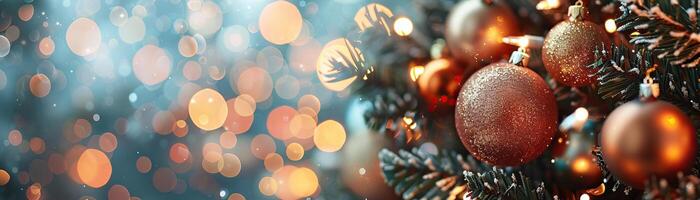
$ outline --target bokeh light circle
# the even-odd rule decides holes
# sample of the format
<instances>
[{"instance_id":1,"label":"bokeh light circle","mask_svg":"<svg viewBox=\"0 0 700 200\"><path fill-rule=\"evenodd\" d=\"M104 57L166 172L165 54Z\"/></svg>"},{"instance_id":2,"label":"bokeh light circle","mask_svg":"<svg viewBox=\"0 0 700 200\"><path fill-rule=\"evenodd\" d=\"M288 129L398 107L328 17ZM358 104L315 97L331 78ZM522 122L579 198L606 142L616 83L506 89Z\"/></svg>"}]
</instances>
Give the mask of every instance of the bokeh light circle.
<instances>
[{"instance_id":1,"label":"bokeh light circle","mask_svg":"<svg viewBox=\"0 0 700 200\"><path fill-rule=\"evenodd\" d=\"M346 134L344 128L341 124L336 121L332 120L328 120L323 122L317 126L314 132L314 143L319 150L326 152L335 152L342 148L345 142L346 138Z\"/></svg>"},{"instance_id":2,"label":"bokeh light circle","mask_svg":"<svg viewBox=\"0 0 700 200\"><path fill-rule=\"evenodd\" d=\"M108 182L111 177L112 173L112 167L111 162L107 156L103 152L96 149L85 149L80 156L77 163L77 172L80 179L83 183L91 187L95 188L99 188L103 186Z\"/></svg>"},{"instance_id":3,"label":"bokeh light circle","mask_svg":"<svg viewBox=\"0 0 700 200\"><path fill-rule=\"evenodd\" d=\"M308 168L300 167L301 168L294 169L289 176L289 182L287 183L292 194L296 196L297 198L301 198L309 196L313 194L316 190L318 186L318 178L314 171Z\"/></svg>"},{"instance_id":4,"label":"bokeh light circle","mask_svg":"<svg viewBox=\"0 0 700 200\"><path fill-rule=\"evenodd\" d=\"M254 156L262 160L266 158L268 154L272 153L276 151L276 147L273 138L269 136L266 134L257 134L253 139L250 144L251 151Z\"/></svg>"},{"instance_id":5,"label":"bokeh light circle","mask_svg":"<svg viewBox=\"0 0 700 200\"><path fill-rule=\"evenodd\" d=\"M41 39L38 46L39 52L44 56L49 56L53 54L55 50L55 44L52 38L50 37L45 37Z\"/></svg>"},{"instance_id":6,"label":"bokeh light circle","mask_svg":"<svg viewBox=\"0 0 700 200\"><path fill-rule=\"evenodd\" d=\"M223 153L223 160L224 166L220 173L225 177L231 178L234 177L238 176L241 170L241 162L239 158L234 154L229 153L225 153L224 155Z\"/></svg>"},{"instance_id":7,"label":"bokeh light circle","mask_svg":"<svg viewBox=\"0 0 700 200\"><path fill-rule=\"evenodd\" d=\"M215 33L220 29L223 21L223 16L222 12L220 8L217 4L212 1L205 1L199 9L190 9L188 20L191 29L194 33L198 33L207 36L213 35Z\"/></svg>"},{"instance_id":8,"label":"bokeh light circle","mask_svg":"<svg viewBox=\"0 0 700 200\"><path fill-rule=\"evenodd\" d=\"M10 52L11 48L11 44L8 38L3 35L0 35L0 57L4 57L8 55Z\"/></svg>"},{"instance_id":9,"label":"bokeh light circle","mask_svg":"<svg viewBox=\"0 0 700 200\"><path fill-rule=\"evenodd\" d=\"M236 134L230 131L225 131L220 135L219 142L222 148L230 149L234 148L237 142L237 139Z\"/></svg>"},{"instance_id":10,"label":"bokeh light circle","mask_svg":"<svg viewBox=\"0 0 700 200\"><path fill-rule=\"evenodd\" d=\"M47 76L43 74L39 73L32 76L29 83L30 89L30 91L34 96L39 97L44 97L48 95L51 90L51 82Z\"/></svg>"},{"instance_id":11,"label":"bokeh light circle","mask_svg":"<svg viewBox=\"0 0 700 200\"><path fill-rule=\"evenodd\" d=\"M151 170L152 164L151 159L146 156L142 156L137 159L136 164L137 171L138 171L141 173L147 173Z\"/></svg>"},{"instance_id":12,"label":"bokeh light circle","mask_svg":"<svg viewBox=\"0 0 700 200\"><path fill-rule=\"evenodd\" d=\"M259 185L259 189L261 193L267 196L271 196L275 194L277 192L278 186L278 185L275 179L271 177L264 177L260 180Z\"/></svg>"},{"instance_id":13,"label":"bokeh light circle","mask_svg":"<svg viewBox=\"0 0 700 200\"><path fill-rule=\"evenodd\" d=\"M204 130L209 131L219 128L224 124L228 115L228 107L226 101L220 93L215 90L208 88L199 91L192 96L188 108L190 118L196 126Z\"/></svg>"},{"instance_id":14,"label":"bokeh light circle","mask_svg":"<svg viewBox=\"0 0 700 200\"><path fill-rule=\"evenodd\" d=\"M154 45L149 44L139 49L133 57L132 62L132 67L133 72L138 80L147 85L154 85L158 84L167 79L170 74L171 68L171 59L163 49L158 47Z\"/></svg>"},{"instance_id":15,"label":"bokeh light circle","mask_svg":"<svg viewBox=\"0 0 700 200\"><path fill-rule=\"evenodd\" d=\"M79 18L72 22L69 26L66 33L66 41L68 46L71 51L77 55L82 56L87 56L92 54L96 52L100 48L101 42L101 32L99 26L92 20L88 18Z\"/></svg>"},{"instance_id":16,"label":"bokeh light circle","mask_svg":"<svg viewBox=\"0 0 700 200\"><path fill-rule=\"evenodd\" d=\"M269 172L274 172L284 166L284 162L283 157L276 153L270 153L265 157L264 161L264 165L265 169Z\"/></svg>"},{"instance_id":17,"label":"bokeh light circle","mask_svg":"<svg viewBox=\"0 0 700 200\"><path fill-rule=\"evenodd\" d=\"M191 154L188 147L184 144L180 143L176 143L171 146L169 153L170 157L170 160L176 163L183 163L189 159Z\"/></svg>"},{"instance_id":18,"label":"bokeh light circle","mask_svg":"<svg viewBox=\"0 0 700 200\"><path fill-rule=\"evenodd\" d=\"M251 67L241 72L237 81L237 89L240 94L247 94L251 96L258 102L262 102L268 99L272 93L273 83L272 79L267 71L261 68L257 67Z\"/></svg>"},{"instance_id":19,"label":"bokeh light circle","mask_svg":"<svg viewBox=\"0 0 700 200\"><path fill-rule=\"evenodd\" d=\"M146 31L146 27L144 21L139 17L134 16L127 19L125 23L119 27L119 35L122 40L123 41L128 44L133 44L143 40L145 36Z\"/></svg>"},{"instance_id":20,"label":"bokeh light circle","mask_svg":"<svg viewBox=\"0 0 700 200\"><path fill-rule=\"evenodd\" d=\"M185 36L181 37L178 43L178 49L180 54L184 57L190 57L194 56L197 52L198 50L198 46L197 42L194 37L190 36Z\"/></svg>"},{"instance_id":21,"label":"bokeh light circle","mask_svg":"<svg viewBox=\"0 0 700 200\"><path fill-rule=\"evenodd\" d=\"M288 146L287 144L286 153L288 159L293 161L297 161L302 159L304 155L304 148L298 143L290 143Z\"/></svg>"},{"instance_id":22,"label":"bokeh light circle","mask_svg":"<svg viewBox=\"0 0 700 200\"><path fill-rule=\"evenodd\" d=\"M11 178L8 172L2 169L0 169L0 186L5 186L8 182L9 184L9 182Z\"/></svg>"},{"instance_id":23,"label":"bokeh light circle","mask_svg":"<svg viewBox=\"0 0 700 200\"><path fill-rule=\"evenodd\" d=\"M288 106L281 106L274 109L269 113L266 124L268 130L271 135L276 138L281 140L285 140L291 138L292 134L290 128L290 123L295 115L298 114L296 110Z\"/></svg>"},{"instance_id":24,"label":"bokeh light circle","mask_svg":"<svg viewBox=\"0 0 700 200\"><path fill-rule=\"evenodd\" d=\"M261 12L258 25L261 33L266 40L274 44L280 45L290 43L296 39L301 31L303 22L301 14L295 5L289 2L279 0L281 1L275 1L265 6Z\"/></svg>"},{"instance_id":25,"label":"bokeh light circle","mask_svg":"<svg viewBox=\"0 0 700 200\"><path fill-rule=\"evenodd\" d=\"M130 194L127 188L122 185L116 184L118 185L114 185L111 187L110 188L108 192L108 196L107 200L129 200L131 195Z\"/></svg>"}]
</instances>

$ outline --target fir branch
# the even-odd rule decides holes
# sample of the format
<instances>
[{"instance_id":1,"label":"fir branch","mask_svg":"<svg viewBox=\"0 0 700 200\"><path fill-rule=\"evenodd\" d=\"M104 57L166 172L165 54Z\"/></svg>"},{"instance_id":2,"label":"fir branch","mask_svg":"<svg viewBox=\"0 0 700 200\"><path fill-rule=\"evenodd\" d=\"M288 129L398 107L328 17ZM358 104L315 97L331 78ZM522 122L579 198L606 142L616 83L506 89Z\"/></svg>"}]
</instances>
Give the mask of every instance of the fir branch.
<instances>
[{"instance_id":1,"label":"fir branch","mask_svg":"<svg viewBox=\"0 0 700 200\"><path fill-rule=\"evenodd\" d=\"M597 76L598 86L598 94L604 99L608 99L620 103L630 101L636 98L639 92L639 85L646 74L642 74L647 70L648 63L652 63L651 55L648 51L644 53L639 53L630 50L624 46L613 46L610 54L604 50L596 51L596 62L588 67L598 70L591 76Z\"/></svg>"},{"instance_id":2,"label":"fir branch","mask_svg":"<svg viewBox=\"0 0 700 200\"><path fill-rule=\"evenodd\" d=\"M631 43L651 50L657 58L667 60L673 65L684 67L696 67L700 62L700 35L698 35L697 17L691 0L641 0L637 1L621 0L622 4L621 8L622 14L616 21L619 26L618 31L625 32L638 31L639 35L632 35Z\"/></svg>"},{"instance_id":3,"label":"fir branch","mask_svg":"<svg viewBox=\"0 0 700 200\"><path fill-rule=\"evenodd\" d=\"M506 172L502 169L495 168L482 173L475 173L471 171L465 171L464 174L467 184L469 192L465 194L464 199L547 199L553 199L546 190L543 183L538 185L534 183L527 177L520 173L512 173Z\"/></svg>"},{"instance_id":4,"label":"fir branch","mask_svg":"<svg viewBox=\"0 0 700 200\"><path fill-rule=\"evenodd\" d=\"M405 150L401 150L396 154L384 148L379 154L380 165L385 182L389 185L394 188L396 193L400 195L404 199L461 199L467 188L465 180L460 177L463 170L477 170L483 168L471 157L464 158L459 154L453 151L444 150L435 155L415 148L410 152Z\"/></svg>"}]
</instances>

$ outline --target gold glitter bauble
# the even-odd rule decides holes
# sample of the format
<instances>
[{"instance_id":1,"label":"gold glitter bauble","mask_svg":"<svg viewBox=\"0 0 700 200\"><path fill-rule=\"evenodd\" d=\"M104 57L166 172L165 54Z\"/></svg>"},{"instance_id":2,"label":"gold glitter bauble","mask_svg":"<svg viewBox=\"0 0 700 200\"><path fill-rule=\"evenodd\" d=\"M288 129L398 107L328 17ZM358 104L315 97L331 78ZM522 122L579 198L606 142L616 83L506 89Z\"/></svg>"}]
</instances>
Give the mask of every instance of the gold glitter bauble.
<instances>
[{"instance_id":1,"label":"gold glitter bauble","mask_svg":"<svg viewBox=\"0 0 700 200\"><path fill-rule=\"evenodd\" d=\"M682 111L672 104L661 101L644 102L634 101L625 104L615 109L608 117L603 126L601 134L601 148L604 160L609 170L626 184L639 189L643 188L646 181L653 176L669 180L675 180L676 174L689 168L693 163L696 153L696 140L695 129L690 120Z\"/></svg>"},{"instance_id":2,"label":"gold glitter bauble","mask_svg":"<svg viewBox=\"0 0 700 200\"><path fill-rule=\"evenodd\" d=\"M569 86L575 87L587 85L593 83L597 77L590 76L595 72L595 69L588 69L587 66L595 62L595 51L604 49L609 53L609 40L606 34L602 28L595 24L587 21L573 20L567 20L558 24L549 31L544 41L544 45L542 49L542 58L545 68L553 78L559 82Z\"/></svg>"},{"instance_id":3,"label":"gold glitter bauble","mask_svg":"<svg viewBox=\"0 0 700 200\"><path fill-rule=\"evenodd\" d=\"M445 34L448 47L453 57L471 67L480 67L498 60L509 55L516 48L502 43L502 38L506 36L519 35L519 30L516 18L510 9L497 1L489 3L482 0L466 0L459 3L451 10L446 22L446 32Z\"/></svg>"},{"instance_id":4,"label":"gold glitter bauble","mask_svg":"<svg viewBox=\"0 0 700 200\"><path fill-rule=\"evenodd\" d=\"M539 156L548 147L557 128L557 105L552 91L541 77L530 69L506 63L496 63L483 68L472 75L461 90L457 101L455 119L456 127L460 138L465 147L477 158L490 164L502 166L513 166L523 164Z\"/></svg>"}]
</instances>

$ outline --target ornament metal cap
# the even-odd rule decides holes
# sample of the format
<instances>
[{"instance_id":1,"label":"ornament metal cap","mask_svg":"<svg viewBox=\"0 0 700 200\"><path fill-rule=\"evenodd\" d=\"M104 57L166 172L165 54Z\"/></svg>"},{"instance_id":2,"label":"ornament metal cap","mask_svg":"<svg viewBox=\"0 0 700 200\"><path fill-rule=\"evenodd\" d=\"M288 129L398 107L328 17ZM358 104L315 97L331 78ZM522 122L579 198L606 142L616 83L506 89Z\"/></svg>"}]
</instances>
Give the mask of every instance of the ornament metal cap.
<instances>
[{"instance_id":1,"label":"ornament metal cap","mask_svg":"<svg viewBox=\"0 0 700 200\"><path fill-rule=\"evenodd\" d=\"M572 21L578 21L583 20L584 16L585 18L586 10L584 6L583 7L583 2L580 0L573 5L569 7L568 12L569 20Z\"/></svg>"},{"instance_id":2,"label":"ornament metal cap","mask_svg":"<svg viewBox=\"0 0 700 200\"><path fill-rule=\"evenodd\" d=\"M653 80L650 75L656 68L656 64L655 66L651 68L646 71L646 76L643 81L644 82L640 84L640 90L639 94L641 99L654 99L659 96L660 92L659 84L658 83L654 83Z\"/></svg>"},{"instance_id":3,"label":"ornament metal cap","mask_svg":"<svg viewBox=\"0 0 700 200\"><path fill-rule=\"evenodd\" d=\"M517 51L513 51L510 57L509 62L509 63L525 67L528 65L530 56L528 55L529 51L527 48L523 47L519 47Z\"/></svg>"}]
</instances>

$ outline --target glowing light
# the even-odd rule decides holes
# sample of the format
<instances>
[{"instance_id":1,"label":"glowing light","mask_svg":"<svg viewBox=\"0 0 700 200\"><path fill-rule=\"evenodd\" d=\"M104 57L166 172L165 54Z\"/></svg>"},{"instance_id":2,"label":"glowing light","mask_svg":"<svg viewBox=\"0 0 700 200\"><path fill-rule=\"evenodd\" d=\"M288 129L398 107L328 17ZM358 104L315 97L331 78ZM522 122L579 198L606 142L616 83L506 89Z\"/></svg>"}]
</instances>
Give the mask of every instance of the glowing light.
<instances>
[{"instance_id":1,"label":"glowing light","mask_svg":"<svg viewBox=\"0 0 700 200\"><path fill-rule=\"evenodd\" d=\"M176 143L171 146L169 153L170 159L171 160L176 163L183 163L190 158L190 153L189 148L185 145L181 143Z\"/></svg>"},{"instance_id":2,"label":"glowing light","mask_svg":"<svg viewBox=\"0 0 700 200\"><path fill-rule=\"evenodd\" d=\"M170 74L171 68L171 60L165 51L165 50L154 45L149 44L143 47L137 51L133 57L132 62L132 70L138 80L147 85L154 85L158 84L167 79Z\"/></svg>"},{"instance_id":3,"label":"glowing light","mask_svg":"<svg viewBox=\"0 0 700 200\"><path fill-rule=\"evenodd\" d=\"M608 33L613 33L617 31L617 26L614 19L609 19L605 21L605 28Z\"/></svg>"},{"instance_id":4,"label":"glowing light","mask_svg":"<svg viewBox=\"0 0 700 200\"><path fill-rule=\"evenodd\" d=\"M238 176L241 170L241 162L239 158L235 155L230 153L225 153L223 156L223 164L224 162L223 168L220 173L225 177L231 178L234 177Z\"/></svg>"},{"instance_id":5,"label":"glowing light","mask_svg":"<svg viewBox=\"0 0 700 200\"><path fill-rule=\"evenodd\" d=\"M320 112L321 105L320 101L316 96L312 95L308 94L310 95L305 95L299 98L297 105L297 108L302 109L300 108L308 107L312 109L317 113Z\"/></svg>"},{"instance_id":6,"label":"glowing light","mask_svg":"<svg viewBox=\"0 0 700 200\"><path fill-rule=\"evenodd\" d=\"M286 154L288 159L293 161L297 161L302 159L304 155L304 148L298 143L292 143L288 145L286 149Z\"/></svg>"},{"instance_id":7,"label":"glowing light","mask_svg":"<svg viewBox=\"0 0 700 200\"><path fill-rule=\"evenodd\" d=\"M242 195L238 193L235 193L231 194L228 198L228 200L246 200L246 198Z\"/></svg>"},{"instance_id":8,"label":"glowing light","mask_svg":"<svg viewBox=\"0 0 700 200\"><path fill-rule=\"evenodd\" d=\"M295 40L300 34L302 27L302 18L301 14L295 5L286 1L274 1L263 8L260 15L258 25L260 29L260 32L266 40L274 44L280 45L289 43Z\"/></svg>"},{"instance_id":9,"label":"glowing light","mask_svg":"<svg viewBox=\"0 0 700 200\"><path fill-rule=\"evenodd\" d=\"M394 25L393 27L395 32L400 36L406 36L411 34L413 30L413 24L411 20L406 17L399 17L394 21Z\"/></svg>"},{"instance_id":10,"label":"glowing light","mask_svg":"<svg viewBox=\"0 0 700 200\"><path fill-rule=\"evenodd\" d=\"M313 136L314 129L316 128L316 122L315 118L310 115L306 114L299 113L292 118L289 124L289 128L292 136L297 137L295 138L305 139L309 138Z\"/></svg>"},{"instance_id":11,"label":"glowing light","mask_svg":"<svg viewBox=\"0 0 700 200\"><path fill-rule=\"evenodd\" d=\"M265 157L264 162L265 169L269 172L274 172L284 166L284 161L282 157L279 154L275 153L270 153Z\"/></svg>"},{"instance_id":12,"label":"glowing light","mask_svg":"<svg viewBox=\"0 0 700 200\"><path fill-rule=\"evenodd\" d=\"M131 196L127 188L121 185L117 185L119 184L115 185L114 185L109 189L108 194L108 200L126 200L131 198Z\"/></svg>"},{"instance_id":13,"label":"glowing light","mask_svg":"<svg viewBox=\"0 0 700 200\"><path fill-rule=\"evenodd\" d=\"M289 189L293 195L300 198L309 196L313 194L316 190L318 186L318 179L314 171L305 167L301 167L294 170L289 176Z\"/></svg>"},{"instance_id":14,"label":"glowing light","mask_svg":"<svg viewBox=\"0 0 700 200\"><path fill-rule=\"evenodd\" d=\"M574 172L579 173L579 174L588 172L590 170L591 160L587 157L583 156L583 157L576 158L573 162L572 169Z\"/></svg>"},{"instance_id":15,"label":"glowing light","mask_svg":"<svg viewBox=\"0 0 700 200\"><path fill-rule=\"evenodd\" d=\"M278 139L284 140L289 139L292 135L290 128L289 129L292 118L297 114L296 110L288 106L281 106L274 109L270 112L268 116L266 125L269 132L272 136Z\"/></svg>"},{"instance_id":16,"label":"glowing light","mask_svg":"<svg viewBox=\"0 0 700 200\"><path fill-rule=\"evenodd\" d=\"M86 56L90 55L94 53L99 49L101 42L101 33L100 29L96 23L92 20L87 18L78 18L70 24L67 30L66 35L66 41L68 46L71 51L77 55L82 56Z\"/></svg>"},{"instance_id":17,"label":"glowing light","mask_svg":"<svg viewBox=\"0 0 700 200\"><path fill-rule=\"evenodd\" d=\"M267 155L276 151L276 147L272 138L266 134L259 134L255 136L251 142L250 146L252 154L256 157L260 159L264 159L268 156Z\"/></svg>"},{"instance_id":18,"label":"glowing light","mask_svg":"<svg viewBox=\"0 0 700 200\"><path fill-rule=\"evenodd\" d=\"M222 12L220 8L217 4L212 1L206 1L199 6L199 9L190 9L189 11L188 21L191 28L194 33L198 33L207 36L213 35L215 33L220 29L223 21L223 16Z\"/></svg>"},{"instance_id":19,"label":"glowing light","mask_svg":"<svg viewBox=\"0 0 700 200\"><path fill-rule=\"evenodd\" d=\"M152 164L151 159L145 156L142 156L137 159L136 164L137 171L138 171L141 173L147 173L151 170Z\"/></svg>"},{"instance_id":20,"label":"glowing light","mask_svg":"<svg viewBox=\"0 0 700 200\"><path fill-rule=\"evenodd\" d=\"M181 37L178 43L178 49L180 54L184 57L190 57L194 56L197 52L198 47L197 42L194 37L190 36L184 36L182 37Z\"/></svg>"},{"instance_id":21,"label":"glowing light","mask_svg":"<svg viewBox=\"0 0 700 200\"><path fill-rule=\"evenodd\" d=\"M8 172L2 169L0 169L0 186L4 186L8 183L9 183L11 177L10 176Z\"/></svg>"},{"instance_id":22,"label":"glowing light","mask_svg":"<svg viewBox=\"0 0 700 200\"><path fill-rule=\"evenodd\" d=\"M109 132L106 132L99 137L99 145L102 150L106 152L113 152L117 147L118 143L117 139L115 135Z\"/></svg>"},{"instance_id":23,"label":"glowing light","mask_svg":"<svg viewBox=\"0 0 700 200\"><path fill-rule=\"evenodd\" d=\"M44 56L48 56L52 55L55 49L55 44L51 37L46 37L42 38L38 45L39 52Z\"/></svg>"},{"instance_id":24,"label":"glowing light","mask_svg":"<svg viewBox=\"0 0 700 200\"><path fill-rule=\"evenodd\" d=\"M34 13L34 8L32 4L25 4L20 7L18 11L18 17L23 21L28 21L33 17Z\"/></svg>"},{"instance_id":25,"label":"glowing light","mask_svg":"<svg viewBox=\"0 0 700 200\"><path fill-rule=\"evenodd\" d=\"M43 74L39 73L32 76L29 83L30 92L35 96L38 97L44 97L48 95L51 90L51 82L47 76Z\"/></svg>"},{"instance_id":26,"label":"glowing light","mask_svg":"<svg viewBox=\"0 0 700 200\"><path fill-rule=\"evenodd\" d=\"M541 10L550 10L555 9L560 7L560 3L559 0L543 0L537 3L539 4L536 5L536 9Z\"/></svg>"},{"instance_id":27,"label":"glowing light","mask_svg":"<svg viewBox=\"0 0 700 200\"><path fill-rule=\"evenodd\" d=\"M234 111L238 114L243 117L247 117L253 115L256 109L256 104L255 100L252 96L245 94L243 94L235 98L234 103Z\"/></svg>"},{"instance_id":28,"label":"glowing light","mask_svg":"<svg viewBox=\"0 0 700 200\"><path fill-rule=\"evenodd\" d=\"M118 6L114 6L110 12L109 18L111 23L116 26L121 26L125 24L128 18L128 14L126 9L124 7Z\"/></svg>"},{"instance_id":29,"label":"glowing light","mask_svg":"<svg viewBox=\"0 0 700 200\"><path fill-rule=\"evenodd\" d=\"M42 187L40 183L35 183L33 184L27 188L26 195L27 199L30 200L40 200L41 198L42 193L41 191Z\"/></svg>"},{"instance_id":30,"label":"glowing light","mask_svg":"<svg viewBox=\"0 0 700 200\"><path fill-rule=\"evenodd\" d=\"M222 35L221 35L219 40L223 41L224 45L226 49L232 52L241 52L245 51L248 47L250 43L250 35L246 28L242 26L238 25L234 25L225 29L224 30Z\"/></svg>"},{"instance_id":31,"label":"glowing light","mask_svg":"<svg viewBox=\"0 0 700 200\"><path fill-rule=\"evenodd\" d=\"M345 142L346 138L346 134L344 128L341 124L336 121L332 120L327 120L318 125L314 132L314 143L319 150L326 152L333 152L337 151L342 148Z\"/></svg>"},{"instance_id":32,"label":"glowing light","mask_svg":"<svg viewBox=\"0 0 700 200\"><path fill-rule=\"evenodd\" d=\"M393 13L390 9L383 5L375 3L371 3L359 9L354 16L354 20L357 24L361 31L363 31L368 28L372 27L376 24L382 25L386 32L390 35L389 23L387 20L393 17Z\"/></svg>"},{"instance_id":33,"label":"glowing light","mask_svg":"<svg viewBox=\"0 0 700 200\"><path fill-rule=\"evenodd\" d=\"M36 137L33 138L29 140L31 141L29 143L31 151L36 154L40 154L44 152L45 150L45 143L43 139Z\"/></svg>"},{"instance_id":34,"label":"glowing light","mask_svg":"<svg viewBox=\"0 0 700 200\"><path fill-rule=\"evenodd\" d=\"M417 65L419 66L415 66L411 67L410 74L410 76L411 80L415 82L421 74L422 75L425 71L425 67L421 65Z\"/></svg>"},{"instance_id":35,"label":"glowing light","mask_svg":"<svg viewBox=\"0 0 700 200\"><path fill-rule=\"evenodd\" d=\"M227 131L220 135L219 141L222 147L228 149L234 148L237 142L237 138L236 136L233 132Z\"/></svg>"},{"instance_id":36,"label":"glowing light","mask_svg":"<svg viewBox=\"0 0 700 200\"><path fill-rule=\"evenodd\" d=\"M11 130L8 135L8 140L10 144L14 146L18 146L22 143L23 137L20 131L16 130Z\"/></svg>"},{"instance_id":37,"label":"glowing light","mask_svg":"<svg viewBox=\"0 0 700 200\"><path fill-rule=\"evenodd\" d=\"M587 109L582 107L580 107L576 109L574 115L576 120L579 121L584 121L588 119L589 113Z\"/></svg>"},{"instance_id":38,"label":"glowing light","mask_svg":"<svg viewBox=\"0 0 700 200\"><path fill-rule=\"evenodd\" d=\"M8 38L2 35L0 35L0 57L4 57L8 55L10 52L11 48L11 44Z\"/></svg>"},{"instance_id":39,"label":"glowing light","mask_svg":"<svg viewBox=\"0 0 700 200\"><path fill-rule=\"evenodd\" d=\"M240 134L244 133L249 130L252 125L254 119L254 115L246 116L246 117L239 115L236 111L236 99L229 99L227 103L228 110L233 110L229 112L224 124L224 129L232 132L235 134ZM255 101L253 100L251 105L255 105Z\"/></svg>"},{"instance_id":40,"label":"glowing light","mask_svg":"<svg viewBox=\"0 0 700 200\"><path fill-rule=\"evenodd\" d=\"M99 188L103 186L108 182L111 177L112 171L112 166L110 161L108 157L101 151L94 149L85 149L80 156L77 162L77 173L80 179L84 184L94 188Z\"/></svg>"},{"instance_id":41,"label":"glowing light","mask_svg":"<svg viewBox=\"0 0 700 200\"><path fill-rule=\"evenodd\" d=\"M243 71L239 76L237 82L237 89L240 94L247 94L251 96L258 102L262 102L268 99L272 93L273 83L272 79L267 71L261 68L257 67L252 67Z\"/></svg>"},{"instance_id":42,"label":"glowing light","mask_svg":"<svg viewBox=\"0 0 700 200\"><path fill-rule=\"evenodd\" d=\"M186 79L191 81L195 81L201 78L202 69L200 64L196 62L192 61L187 61L184 66L183 69L183 75ZM191 54L194 55L194 53Z\"/></svg>"},{"instance_id":43,"label":"glowing light","mask_svg":"<svg viewBox=\"0 0 700 200\"><path fill-rule=\"evenodd\" d=\"M271 196L275 194L277 192L278 186L276 180L271 177L264 177L260 180L259 185L259 189L261 193L267 196Z\"/></svg>"},{"instance_id":44,"label":"glowing light","mask_svg":"<svg viewBox=\"0 0 700 200\"><path fill-rule=\"evenodd\" d=\"M584 195L583 193L580 197L580 200L590 200L590 196L589 195L584 193Z\"/></svg>"},{"instance_id":45,"label":"glowing light","mask_svg":"<svg viewBox=\"0 0 700 200\"><path fill-rule=\"evenodd\" d=\"M228 107L226 101L220 93L212 89L207 88L199 91L192 96L188 108L190 118L196 126L204 130L209 131L219 128L224 124L228 115Z\"/></svg>"}]
</instances>

